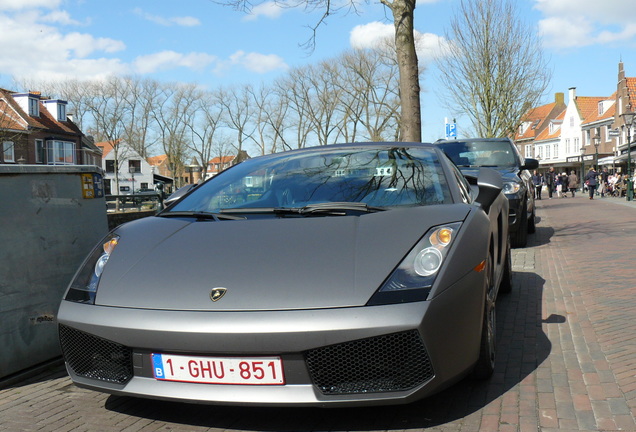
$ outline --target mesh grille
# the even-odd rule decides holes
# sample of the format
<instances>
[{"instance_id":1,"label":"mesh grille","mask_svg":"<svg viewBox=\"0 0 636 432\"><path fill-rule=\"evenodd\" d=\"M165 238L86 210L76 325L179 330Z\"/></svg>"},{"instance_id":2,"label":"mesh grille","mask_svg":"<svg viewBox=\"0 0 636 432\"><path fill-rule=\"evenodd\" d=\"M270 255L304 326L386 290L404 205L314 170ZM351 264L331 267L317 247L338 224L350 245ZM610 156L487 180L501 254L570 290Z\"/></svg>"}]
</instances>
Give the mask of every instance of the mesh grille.
<instances>
[{"instance_id":1,"label":"mesh grille","mask_svg":"<svg viewBox=\"0 0 636 432\"><path fill-rule=\"evenodd\" d=\"M425 382L434 376L432 365L418 332L414 331L396 333L324 347L306 352L305 356L311 377L322 393L327 395L350 394L408 390Z\"/></svg>"},{"instance_id":2,"label":"mesh grille","mask_svg":"<svg viewBox=\"0 0 636 432\"><path fill-rule=\"evenodd\" d=\"M61 345L65 360L69 366L77 375L98 380L123 384L129 381L133 376L132 357L132 350L122 345L83 332L60 324L59 329Z\"/></svg>"}]
</instances>

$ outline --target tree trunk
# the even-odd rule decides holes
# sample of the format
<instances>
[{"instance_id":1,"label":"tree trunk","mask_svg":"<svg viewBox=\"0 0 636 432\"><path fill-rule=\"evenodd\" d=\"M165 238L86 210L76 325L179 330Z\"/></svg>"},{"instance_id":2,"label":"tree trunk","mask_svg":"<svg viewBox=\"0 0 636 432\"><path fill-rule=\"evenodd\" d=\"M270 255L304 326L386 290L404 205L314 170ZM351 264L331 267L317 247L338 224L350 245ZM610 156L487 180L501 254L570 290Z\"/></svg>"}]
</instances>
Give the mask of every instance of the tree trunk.
<instances>
[{"instance_id":1,"label":"tree trunk","mask_svg":"<svg viewBox=\"0 0 636 432\"><path fill-rule=\"evenodd\" d=\"M417 54L415 49L414 30L414 11L416 4L415 0L396 0L390 5L394 19L396 51L400 78L399 83L401 99L401 141L416 142L421 141L421 120L420 91Z\"/></svg>"}]
</instances>

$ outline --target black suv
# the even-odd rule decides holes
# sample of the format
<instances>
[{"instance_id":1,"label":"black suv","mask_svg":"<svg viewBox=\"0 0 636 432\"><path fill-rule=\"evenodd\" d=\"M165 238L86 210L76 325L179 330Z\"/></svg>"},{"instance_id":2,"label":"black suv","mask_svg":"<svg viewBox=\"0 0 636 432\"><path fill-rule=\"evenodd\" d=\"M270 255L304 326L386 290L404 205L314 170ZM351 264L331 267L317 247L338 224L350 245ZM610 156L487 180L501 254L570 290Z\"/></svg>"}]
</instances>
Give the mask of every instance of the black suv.
<instances>
[{"instance_id":1,"label":"black suv","mask_svg":"<svg viewBox=\"0 0 636 432\"><path fill-rule=\"evenodd\" d=\"M440 146L447 155L460 169L464 174L475 176L480 167L489 167L497 170L502 176L505 196L509 199L509 227L512 247L525 247L527 243L527 234L535 232L535 213L534 188L529 170L538 169L538 160L529 158L523 158L518 149L509 138L476 138L475 139L453 140L438 140L435 144Z\"/></svg>"}]
</instances>

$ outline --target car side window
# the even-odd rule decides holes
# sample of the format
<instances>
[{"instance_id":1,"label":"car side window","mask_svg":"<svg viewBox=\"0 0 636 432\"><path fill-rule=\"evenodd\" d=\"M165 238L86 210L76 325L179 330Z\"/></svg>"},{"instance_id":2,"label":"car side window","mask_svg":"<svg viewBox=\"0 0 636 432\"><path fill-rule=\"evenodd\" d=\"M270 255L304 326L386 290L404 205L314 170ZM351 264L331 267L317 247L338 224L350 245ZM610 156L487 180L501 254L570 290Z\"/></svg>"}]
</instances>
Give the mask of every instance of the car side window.
<instances>
[{"instance_id":1,"label":"car side window","mask_svg":"<svg viewBox=\"0 0 636 432\"><path fill-rule=\"evenodd\" d=\"M470 192L471 188L469 183L467 179L463 175L459 169L455 166L452 166L453 173L457 181L460 190L460 194L463 202L471 204L472 200Z\"/></svg>"}]
</instances>

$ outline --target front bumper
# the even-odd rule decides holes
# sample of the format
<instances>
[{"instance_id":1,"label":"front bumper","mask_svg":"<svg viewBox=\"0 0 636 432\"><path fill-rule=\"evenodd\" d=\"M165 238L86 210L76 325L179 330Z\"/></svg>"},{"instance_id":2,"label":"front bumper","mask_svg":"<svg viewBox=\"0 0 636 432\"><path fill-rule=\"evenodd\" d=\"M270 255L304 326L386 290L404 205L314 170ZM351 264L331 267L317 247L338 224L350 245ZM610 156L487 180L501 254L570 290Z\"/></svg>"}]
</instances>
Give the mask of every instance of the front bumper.
<instances>
[{"instance_id":1,"label":"front bumper","mask_svg":"<svg viewBox=\"0 0 636 432\"><path fill-rule=\"evenodd\" d=\"M260 312L228 312L222 313L146 310L91 306L63 301L59 313L60 337L69 375L77 385L107 393L163 399L212 403L287 406L325 406L406 403L437 392L470 371L478 355L481 326L481 299L483 295L478 273L472 272L459 283L431 301L395 305L319 310ZM286 385L219 385L164 381L153 378L151 356L152 352L201 356L280 356L284 366Z\"/></svg>"}]
</instances>

